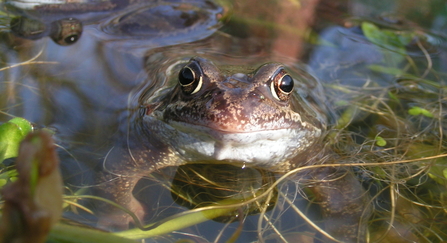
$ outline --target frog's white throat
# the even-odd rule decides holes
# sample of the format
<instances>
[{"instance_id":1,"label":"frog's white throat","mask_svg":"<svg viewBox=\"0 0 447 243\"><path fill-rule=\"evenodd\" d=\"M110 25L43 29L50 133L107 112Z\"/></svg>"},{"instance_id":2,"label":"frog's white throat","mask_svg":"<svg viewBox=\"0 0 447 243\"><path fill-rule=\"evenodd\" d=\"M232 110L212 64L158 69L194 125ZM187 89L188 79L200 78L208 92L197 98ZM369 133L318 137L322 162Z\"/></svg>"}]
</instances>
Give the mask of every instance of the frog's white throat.
<instances>
[{"instance_id":1,"label":"frog's white throat","mask_svg":"<svg viewBox=\"0 0 447 243\"><path fill-rule=\"evenodd\" d=\"M278 167L283 163L297 156L315 143L316 138L321 137L322 130L315 127L311 129L294 129L290 128L282 129L248 132L231 133L218 131L205 127L173 121L167 123L150 116L146 116L145 120L149 125L155 134L165 143L169 144L184 160L193 162L198 161L226 161L267 168Z\"/></svg>"}]
</instances>

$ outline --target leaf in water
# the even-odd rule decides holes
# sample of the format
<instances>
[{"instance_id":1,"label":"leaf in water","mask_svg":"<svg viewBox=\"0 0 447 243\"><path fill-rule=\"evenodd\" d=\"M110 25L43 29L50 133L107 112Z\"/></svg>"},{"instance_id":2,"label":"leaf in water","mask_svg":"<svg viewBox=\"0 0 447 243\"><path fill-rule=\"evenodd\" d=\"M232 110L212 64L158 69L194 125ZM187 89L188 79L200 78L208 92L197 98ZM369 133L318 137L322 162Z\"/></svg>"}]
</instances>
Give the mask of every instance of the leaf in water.
<instances>
[{"instance_id":1,"label":"leaf in water","mask_svg":"<svg viewBox=\"0 0 447 243\"><path fill-rule=\"evenodd\" d=\"M10 123L16 124L19 128L23 137L27 135L28 133L32 131L32 128L33 130L31 123L27 120L23 118L17 117L7 121Z\"/></svg>"},{"instance_id":2,"label":"leaf in water","mask_svg":"<svg viewBox=\"0 0 447 243\"><path fill-rule=\"evenodd\" d=\"M429 111L425 109L422 109L421 114L427 117L432 118L434 117L432 113Z\"/></svg>"},{"instance_id":3,"label":"leaf in water","mask_svg":"<svg viewBox=\"0 0 447 243\"><path fill-rule=\"evenodd\" d=\"M2 188L5 184L6 186L7 180L7 179L0 179L0 188Z\"/></svg>"},{"instance_id":4,"label":"leaf in water","mask_svg":"<svg viewBox=\"0 0 447 243\"><path fill-rule=\"evenodd\" d=\"M366 22L362 22L361 27L364 34L367 39L373 43L384 48L382 51L384 57L384 61L388 64L392 66L396 66L403 61L407 53L406 49L406 45L410 43L414 36L414 34L410 32L397 31L391 30L381 29L372 23Z\"/></svg>"},{"instance_id":5,"label":"leaf in water","mask_svg":"<svg viewBox=\"0 0 447 243\"><path fill-rule=\"evenodd\" d=\"M59 170L59 162L51 136L45 131L38 132L29 134L21 144L16 163L18 178L15 182L5 186L2 191L2 195L4 203L0 227L0 242L45 242L48 233L53 225L58 222L62 212L62 179Z\"/></svg>"},{"instance_id":6,"label":"leaf in water","mask_svg":"<svg viewBox=\"0 0 447 243\"><path fill-rule=\"evenodd\" d=\"M0 180L5 180L7 184L7 182L12 182L16 180L17 180L17 171L14 169L10 169L12 166L11 167L4 169L7 170L0 174ZM4 184L3 183L0 187L1 189Z\"/></svg>"},{"instance_id":7,"label":"leaf in water","mask_svg":"<svg viewBox=\"0 0 447 243\"><path fill-rule=\"evenodd\" d=\"M366 38L372 42L377 44L381 44L386 43L386 39L382 32L380 30L375 24L367 22L362 22L361 27L362 30Z\"/></svg>"},{"instance_id":8,"label":"leaf in water","mask_svg":"<svg viewBox=\"0 0 447 243\"><path fill-rule=\"evenodd\" d=\"M434 117L432 113L429 111L423 108L416 106L412 107L408 110L408 112L409 114L414 116L421 115L431 118L433 118Z\"/></svg>"},{"instance_id":9,"label":"leaf in water","mask_svg":"<svg viewBox=\"0 0 447 243\"><path fill-rule=\"evenodd\" d=\"M19 144L28 133L32 130L32 126L30 122L22 118L17 118L12 119L4 124L0 125L0 161L9 158L16 157L17 155Z\"/></svg>"},{"instance_id":10,"label":"leaf in water","mask_svg":"<svg viewBox=\"0 0 447 243\"><path fill-rule=\"evenodd\" d=\"M421 108L419 107L413 107L408 110L408 114L415 116L419 115L421 114L421 110L420 112Z\"/></svg>"},{"instance_id":11,"label":"leaf in water","mask_svg":"<svg viewBox=\"0 0 447 243\"><path fill-rule=\"evenodd\" d=\"M414 34L410 32L399 31L383 29L383 30L379 28L375 25L373 23L363 22L361 26L363 32L366 38L375 44L383 46L395 51L401 54L406 54L405 47L408 44L413 40Z\"/></svg>"},{"instance_id":12,"label":"leaf in water","mask_svg":"<svg viewBox=\"0 0 447 243\"><path fill-rule=\"evenodd\" d=\"M386 145L387 143L385 139L379 136L377 136L376 139L376 144L377 146L381 146L382 147Z\"/></svg>"}]
</instances>

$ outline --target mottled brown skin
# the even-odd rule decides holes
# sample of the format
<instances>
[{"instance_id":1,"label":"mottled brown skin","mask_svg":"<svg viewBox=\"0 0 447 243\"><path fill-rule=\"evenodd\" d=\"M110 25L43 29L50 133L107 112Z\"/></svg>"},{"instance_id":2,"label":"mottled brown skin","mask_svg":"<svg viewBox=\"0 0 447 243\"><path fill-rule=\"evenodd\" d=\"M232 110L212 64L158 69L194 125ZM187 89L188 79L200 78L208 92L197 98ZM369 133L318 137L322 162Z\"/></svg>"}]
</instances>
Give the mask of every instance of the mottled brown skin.
<instances>
[{"instance_id":1,"label":"mottled brown skin","mask_svg":"<svg viewBox=\"0 0 447 243\"><path fill-rule=\"evenodd\" d=\"M229 132L247 132L282 129L288 127L295 129L306 130L315 129L314 127L321 129L324 126L311 115L300 111L300 106L290 106L288 96L283 100L278 100L273 97L270 87L269 80L276 72L280 72L283 68L280 64L276 63L265 64L260 68L252 76L240 75L233 75L228 77L222 74L220 70L214 65L203 59L196 58L193 62L200 66L203 79L203 85L197 93L189 94L182 91L182 87L179 85L174 89L170 103L166 107L164 113L164 120L184 122L196 125L208 127L214 130Z\"/></svg>"},{"instance_id":2,"label":"mottled brown skin","mask_svg":"<svg viewBox=\"0 0 447 243\"><path fill-rule=\"evenodd\" d=\"M201 58L193 58L181 69L177 84L171 90L160 97L153 98L146 102L141 118L134 122L134 129L129 129L127 146L123 147L117 146L110 152L98 177L100 183L96 189L99 195L113 200L135 212L141 220L145 213L143 206L132 196L132 189L142 177L160 168L188 163L225 163L255 167L277 172L285 172L302 165L328 163L331 157L322 144L326 126L321 110L313 101L322 97L314 83L301 82L292 78L281 64L271 63L263 65L251 74L235 74L228 70L221 70L208 60ZM365 221L369 215L369 211L364 209L368 199L361 185L348 170L326 167L305 173L306 178L316 182L311 185L311 189L321 206L326 222L325 229L337 239L347 242L364 242L366 227ZM103 206L104 215L99 224L124 228L130 221L129 215ZM306 98L300 96L296 89L307 91Z\"/></svg>"}]
</instances>

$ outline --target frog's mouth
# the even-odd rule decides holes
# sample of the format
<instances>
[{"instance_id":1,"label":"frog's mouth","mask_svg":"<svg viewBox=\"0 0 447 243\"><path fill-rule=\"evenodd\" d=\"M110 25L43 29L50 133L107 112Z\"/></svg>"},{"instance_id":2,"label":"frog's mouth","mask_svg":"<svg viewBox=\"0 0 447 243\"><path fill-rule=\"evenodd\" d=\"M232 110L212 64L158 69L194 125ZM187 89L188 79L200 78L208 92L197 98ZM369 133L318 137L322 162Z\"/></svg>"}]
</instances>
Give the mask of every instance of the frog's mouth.
<instances>
[{"instance_id":1,"label":"frog's mouth","mask_svg":"<svg viewBox=\"0 0 447 243\"><path fill-rule=\"evenodd\" d=\"M259 167L268 168L277 167L295 157L299 154L303 152L312 145L321 137L322 130L317 128L311 129L297 129L289 128L259 131L241 132L232 132L213 129L208 127L175 121L164 122L153 117L147 116L146 120L154 131L165 142L171 145L181 157L188 161L200 161L207 160L222 161L245 164Z\"/></svg>"}]
</instances>

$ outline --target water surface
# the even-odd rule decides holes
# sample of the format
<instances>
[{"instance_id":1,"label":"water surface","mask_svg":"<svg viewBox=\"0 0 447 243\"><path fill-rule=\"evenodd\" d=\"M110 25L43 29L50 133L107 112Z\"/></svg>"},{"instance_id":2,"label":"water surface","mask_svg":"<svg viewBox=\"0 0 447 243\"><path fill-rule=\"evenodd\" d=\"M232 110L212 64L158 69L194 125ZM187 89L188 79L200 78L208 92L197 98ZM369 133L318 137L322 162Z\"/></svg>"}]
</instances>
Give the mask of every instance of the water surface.
<instances>
[{"instance_id":1,"label":"water surface","mask_svg":"<svg viewBox=\"0 0 447 243\"><path fill-rule=\"evenodd\" d=\"M381 2L373 1L320 1L314 0L292 1L247 1L228 2L221 8L208 5L189 9L187 20L196 23L191 27L177 27L184 17L168 27L162 20L158 26L136 25L129 16L142 9L148 13L137 17L137 23L150 23L154 10L163 13L161 17L171 20L179 17L169 6L117 7L110 10L86 9L82 11L72 11L61 9L30 12L9 9L4 23L20 16L38 20L49 29L62 19L73 18L82 22L82 33L77 35L75 43L64 45L47 30L38 35L20 37L10 31L2 31L0 44L2 65L0 88L1 121L6 121L12 116L24 117L40 127L55 129L57 141L61 148L61 155L66 182L74 190L92 187L93 182L91 170L101 164L108 151L120 139L126 139L121 134L137 114L139 102L159 91L171 81L165 76L175 64L185 61L194 56L201 56L225 65L253 66L265 62L280 61L292 69L305 68L324 84L330 128L340 131L336 138L342 140L338 152L343 156L353 156L353 162L374 162L421 157L414 150L430 151L423 156L445 153L444 91L446 66L445 37L447 6L444 2L435 0L416 3L406 0ZM403 242L422 241L440 242L447 239L442 226L435 223L447 220L445 213L440 208L445 205L445 178L442 173L445 162L437 160L438 167L412 166L391 167L382 170L365 167L355 169L373 195L379 195L375 206L379 209L370 227L376 240L384 236L396 202L401 202L414 218L398 213L392 221ZM266 219L259 224L260 216L256 214L247 218L237 242L255 241L261 239L270 242L296 241L309 242L316 232L296 212L291 205L298 205L314 220L318 220L318 210L305 207L307 201L298 177L292 177L278 188L279 196L275 207L265 214ZM161 242L171 242L188 236L198 242L224 241L230 238L240 225L241 221L226 225L218 220L157 238ZM159 183L142 186L140 194L147 198L155 189L158 193L149 221L154 221L184 209L172 200L170 192ZM426 108L435 114L434 118L408 114L408 110L414 106ZM67 212L67 216L87 224L94 224L95 218L87 214ZM349 124L342 123L339 118L353 107L348 104L355 104L359 107ZM169 177L175 174L175 169L161 172L154 180L169 183ZM377 27L379 36L364 34L368 24ZM435 199L425 199L428 193L424 183L436 191ZM388 145L374 146L377 136L387 139ZM399 187L406 191L400 197L388 192L399 191ZM379 151L373 155L365 152Z\"/></svg>"}]
</instances>

